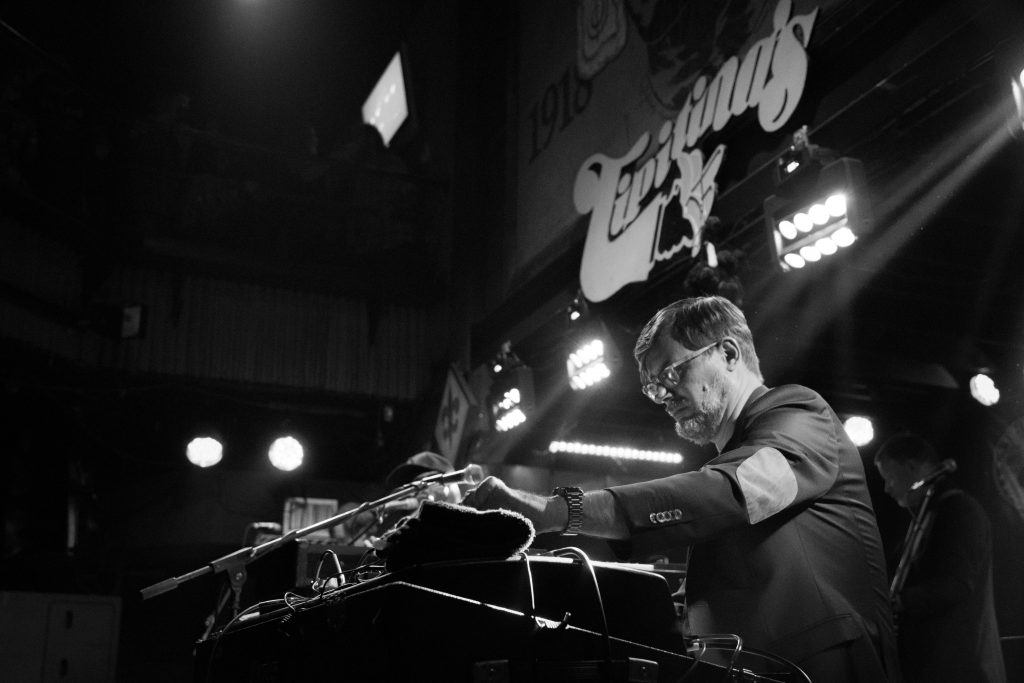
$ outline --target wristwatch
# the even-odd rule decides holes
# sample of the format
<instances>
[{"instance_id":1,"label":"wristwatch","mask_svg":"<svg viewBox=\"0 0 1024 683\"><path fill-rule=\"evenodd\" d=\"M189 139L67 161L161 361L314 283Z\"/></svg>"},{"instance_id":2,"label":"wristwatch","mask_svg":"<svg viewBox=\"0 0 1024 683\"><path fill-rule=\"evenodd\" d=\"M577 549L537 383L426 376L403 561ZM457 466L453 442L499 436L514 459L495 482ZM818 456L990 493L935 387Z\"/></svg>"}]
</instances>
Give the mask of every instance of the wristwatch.
<instances>
[{"instance_id":1,"label":"wristwatch","mask_svg":"<svg viewBox=\"0 0 1024 683\"><path fill-rule=\"evenodd\" d=\"M552 490L552 495L561 496L566 502L568 509L568 518L567 523L561 534L567 536L573 536L580 533L583 521L583 499L584 493L582 489L578 487L557 487Z\"/></svg>"}]
</instances>

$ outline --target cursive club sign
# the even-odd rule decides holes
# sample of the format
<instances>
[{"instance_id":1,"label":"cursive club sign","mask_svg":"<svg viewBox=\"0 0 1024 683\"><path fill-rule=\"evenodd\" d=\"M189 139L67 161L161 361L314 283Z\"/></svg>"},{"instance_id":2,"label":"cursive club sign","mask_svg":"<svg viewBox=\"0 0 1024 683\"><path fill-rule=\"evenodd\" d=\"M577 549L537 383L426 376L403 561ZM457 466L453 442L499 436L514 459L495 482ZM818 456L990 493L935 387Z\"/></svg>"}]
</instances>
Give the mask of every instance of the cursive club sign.
<instances>
[{"instance_id":1,"label":"cursive club sign","mask_svg":"<svg viewBox=\"0 0 1024 683\"><path fill-rule=\"evenodd\" d=\"M808 60L806 50L818 9L803 15L793 15L792 0L780 0L775 8L772 33L754 42L741 59L734 55L726 59L712 78L702 75L695 82L675 120L666 120L659 129L656 149L650 154L651 134L645 131L624 155L618 158L597 152L584 161L575 179L574 204L580 214L591 213L583 255L580 277L582 292L590 301L604 301L628 283L646 280L656 262L668 260L684 249L694 258L702 248L702 233L713 206L716 193L716 177L726 149L720 144L706 155L697 145L708 131L722 131L732 119L753 109L764 132L774 132L786 124L801 99L806 79ZM678 235L664 232L667 215L681 216L689 227Z\"/></svg>"}]
</instances>

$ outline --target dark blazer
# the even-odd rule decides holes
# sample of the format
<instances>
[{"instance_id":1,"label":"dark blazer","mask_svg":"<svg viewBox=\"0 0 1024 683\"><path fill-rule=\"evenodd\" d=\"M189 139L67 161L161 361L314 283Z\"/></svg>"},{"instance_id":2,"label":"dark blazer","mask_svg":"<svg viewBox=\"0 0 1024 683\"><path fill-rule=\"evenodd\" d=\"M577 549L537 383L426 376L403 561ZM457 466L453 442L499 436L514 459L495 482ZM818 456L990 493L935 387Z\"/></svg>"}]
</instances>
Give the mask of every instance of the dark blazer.
<instances>
[{"instance_id":1,"label":"dark blazer","mask_svg":"<svg viewBox=\"0 0 1024 683\"><path fill-rule=\"evenodd\" d=\"M899 648L907 682L935 683L969 681L973 683L1003 683L1006 679L993 598L992 571L992 534L989 519L977 500L946 480L939 483L929 509L932 513L932 521L923 541L923 549L913 562L900 595L903 611L899 618Z\"/></svg>"},{"instance_id":2,"label":"dark blazer","mask_svg":"<svg viewBox=\"0 0 1024 683\"><path fill-rule=\"evenodd\" d=\"M736 633L750 646L799 662L841 643L870 640L869 656L878 656L877 671L895 671L895 649L884 556L860 455L834 412L818 394L805 387L790 385L769 390L763 386L754 391L736 422L734 434L722 452L697 471L609 489L625 513L634 536L659 535L658 543L691 545L684 595L692 634Z\"/></svg>"}]
</instances>

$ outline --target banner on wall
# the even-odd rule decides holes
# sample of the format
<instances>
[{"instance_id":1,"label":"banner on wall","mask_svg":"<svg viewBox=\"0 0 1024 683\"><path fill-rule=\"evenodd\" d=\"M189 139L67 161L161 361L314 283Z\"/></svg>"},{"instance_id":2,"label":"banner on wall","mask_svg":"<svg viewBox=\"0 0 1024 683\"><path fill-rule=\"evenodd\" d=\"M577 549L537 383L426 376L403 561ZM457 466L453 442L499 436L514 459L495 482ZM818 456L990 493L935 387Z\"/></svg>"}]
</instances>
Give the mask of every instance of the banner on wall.
<instances>
[{"instance_id":1,"label":"banner on wall","mask_svg":"<svg viewBox=\"0 0 1024 683\"><path fill-rule=\"evenodd\" d=\"M469 423L475 418L477 402L472 392L455 368L449 368L435 426L434 435L440 453L453 463L457 463L459 454L464 441L472 431Z\"/></svg>"},{"instance_id":2,"label":"banner on wall","mask_svg":"<svg viewBox=\"0 0 1024 683\"><path fill-rule=\"evenodd\" d=\"M544 27L524 44L519 87L526 104L519 122L518 269L541 256L554 239L584 216L588 225L579 282L586 298L601 302L629 283L645 281L656 264L672 259L697 256L702 246L702 233L718 192L718 174L727 151L728 131L739 118L754 117L765 134L785 127L802 97L808 70L807 48L819 10L816 4L797 8L792 0L762 2L578 0L569 18L566 3L534 3L526 12L547 15L531 17L526 25ZM571 50L555 36L559 28L576 36Z\"/></svg>"}]
</instances>

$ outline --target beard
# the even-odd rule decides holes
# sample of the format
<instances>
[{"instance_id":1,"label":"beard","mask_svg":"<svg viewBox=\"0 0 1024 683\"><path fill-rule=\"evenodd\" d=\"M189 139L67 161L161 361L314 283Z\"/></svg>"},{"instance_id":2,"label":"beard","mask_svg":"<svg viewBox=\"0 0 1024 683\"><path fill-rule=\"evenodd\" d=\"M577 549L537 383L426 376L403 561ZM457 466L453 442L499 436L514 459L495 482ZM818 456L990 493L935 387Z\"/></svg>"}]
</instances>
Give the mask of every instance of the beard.
<instances>
[{"instance_id":1,"label":"beard","mask_svg":"<svg viewBox=\"0 0 1024 683\"><path fill-rule=\"evenodd\" d=\"M695 411L691 417L676 422L675 431L679 436L700 446L710 443L719 430L724 416L726 403L725 399L726 393L725 381L720 374L716 374L709 385Z\"/></svg>"}]
</instances>

